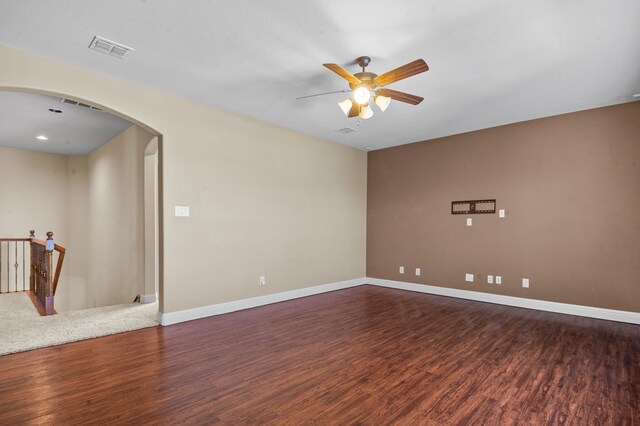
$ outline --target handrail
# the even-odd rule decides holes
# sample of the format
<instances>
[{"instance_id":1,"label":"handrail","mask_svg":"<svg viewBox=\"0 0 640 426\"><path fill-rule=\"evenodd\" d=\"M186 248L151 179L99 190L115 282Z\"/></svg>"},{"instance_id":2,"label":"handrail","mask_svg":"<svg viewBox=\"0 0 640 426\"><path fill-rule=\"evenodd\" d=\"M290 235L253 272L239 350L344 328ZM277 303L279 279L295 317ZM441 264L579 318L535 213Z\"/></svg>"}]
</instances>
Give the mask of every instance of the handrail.
<instances>
[{"instance_id":1,"label":"handrail","mask_svg":"<svg viewBox=\"0 0 640 426\"><path fill-rule=\"evenodd\" d=\"M57 288L60 275L63 263L65 257L66 249L58 244L53 245L55 249L59 254L58 259L56 265L55 273L53 283L53 294L55 295Z\"/></svg>"}]
</instances>

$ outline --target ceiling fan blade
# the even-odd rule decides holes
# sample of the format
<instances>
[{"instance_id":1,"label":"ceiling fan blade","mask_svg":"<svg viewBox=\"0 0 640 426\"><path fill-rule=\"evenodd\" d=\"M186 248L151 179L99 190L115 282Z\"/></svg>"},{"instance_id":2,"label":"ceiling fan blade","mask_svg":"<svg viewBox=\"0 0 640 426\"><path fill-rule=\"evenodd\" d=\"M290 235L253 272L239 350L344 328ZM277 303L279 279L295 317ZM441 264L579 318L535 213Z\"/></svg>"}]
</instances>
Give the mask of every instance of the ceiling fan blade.
<instances>
[{"instance_id":1,"label":"ceiling fan blade","mask_svg":"<svg viewBox=\"0 0 640 426\"><path fill-rule=\"evenodd\" d=\"M384 86L426 71L430 68L423 59L418 59L414 61L393 70L389 71L374 78L374 82L380 86Z\"/></svg>"},{"instance_id":2,"label":"ceiling fan blade","mask_svg":"<svg viewBox=\"0 0 640 426\"><path fill-rule=\"evenodd\" d=\"M322 93L317 94L309 95L298 97L295 99L303 99L313 97L326 95L331 94L340 93L344 93L351 92L351 90L337 90L339 91L335 91Z\"/></svg>"},{"instance_id":3,"label":"ceiling fan blade","mask_svg":"<svg viewBox=\"0 0 640 426\"><path fill-rule=\"evenodd\" d=\"M389 97L394 100L403 102L408 103L413 105L417 105L422 102L424 98L418 96L405 93L389 89L383 89L385 88L376 90L376 95Z\"/></svg>"},{"instance_id":4,"label":"ceiling fan blade","mask_svg":"<svg viewBox=\"0 0 640 426\"><path fill-rule=\"evenodd\" d=\"M360 84L361 82L362 81L338 65L336 64L324 64L322 65L339 75L351 83L356 84Z\"/></svg>"},{"instance_id":5,"label":"ceiling fan blade","mask_svg":"<svg viewBox=\"0 0 640 426\"><path fill-rule=\"evenodd\" d=\"M358 116L360 114L361 106L355 102L352 101L352 106L348 114L349 119L350 118Z\"/></svg>"}]
</instances>

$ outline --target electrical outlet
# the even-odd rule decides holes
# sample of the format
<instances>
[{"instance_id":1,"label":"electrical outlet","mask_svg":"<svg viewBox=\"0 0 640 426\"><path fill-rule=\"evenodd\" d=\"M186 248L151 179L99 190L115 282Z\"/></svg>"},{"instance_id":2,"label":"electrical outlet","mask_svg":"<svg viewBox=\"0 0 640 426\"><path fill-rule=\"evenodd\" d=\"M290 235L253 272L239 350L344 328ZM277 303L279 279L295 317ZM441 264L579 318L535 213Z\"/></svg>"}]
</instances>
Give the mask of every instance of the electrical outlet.
<instances>
[{"instance_id":1,"label":"electrical outlet","mask_svg":"<svg viewBox=\"0 0 640 426\"><path fill-rule=\"evenodd\" d=\"M501 285L501 276L496 276L495 279L495 284L500 285Z\"/></svg>"},{"instance_id":2,"label":"electrical outlet","mask_svg":"<svg viewBox=\"0 0 640 426\"><path fill-rule=\"evenodd\" d=\"M523 278L522 281L522 287L525 288L529 288L529 279L527 278Z\"/></svg>"},{"instance_id":3,"label":"electrical outlet","mask_svg":"<svg viewBox=\"0 0 640 426\"><path fill-rule=\"evenodd\" d=\"M421 274L421 270L420 268L416 268L415 270L415 274L416 276L420 276Z\"/></svg>"},{"instance_id":4,"label":"electrical outlet","mask_svg":"<svg viewBox=\"0 0 640 426\"><path fill-rule=\"evenodd\" d=\"M405 273L405 269L404 266L400 266L399 268L399 272L400 274L404 274Z\"/></svg>"},{"instance_id":5,"label":"electrical outlet","mask_svg":"<svg viewBox=\"0 0 640 426\"><path fill-rule=\"evenodd\" d=\"M466 221L466 226L470 227L471 225L472 227L472 218L467 218Z\"/></svg>"},{"instance_id":6,"label":"electrical outlet","mask_svg":"<svg viewBox=\"0 0 640 426\"><path fill-rule=\"evenodd\" d=\"M264 276L260 276L259 279L259 285L263 286L266 285L266 277Z\"/></svg>"},{"instance_id":7,"label":"electrical outlet","mask_svg":"<svg viewBox=\"0 0 640 426\"><path fill-rule=\"evenodd\" d=\"M493 284L494 279L493 275L488 275L487 278L487 283L489 284Z\"/></svg>"},{"instance_id":8,"label":"electrical outlet","mask_svg":"<svg viewBox=\"0 0 640 426\"><path fill-rule=\"evenodd\" d=\"M474 280L474 275L472 274L467 274L469 273L465 274L465 281L469 282L473 282Z\"/></svg>"}]
</instances>

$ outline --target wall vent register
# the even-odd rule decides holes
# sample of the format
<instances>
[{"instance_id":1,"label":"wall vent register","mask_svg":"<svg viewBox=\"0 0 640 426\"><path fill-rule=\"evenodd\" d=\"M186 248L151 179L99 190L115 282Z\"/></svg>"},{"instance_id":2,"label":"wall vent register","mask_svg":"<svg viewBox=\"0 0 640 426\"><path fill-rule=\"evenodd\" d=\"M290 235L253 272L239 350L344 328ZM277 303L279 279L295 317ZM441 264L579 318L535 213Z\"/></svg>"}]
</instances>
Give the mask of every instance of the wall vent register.
<instances>
[{"instance_id":1,"label":"wall vent register","mask_svg":"<svg viewBox=\"0 0 640 426\"><path fill-rule=\"evenodd\" d=\"M97 107L96 107L76 101L64 98L61 98L61 102L63 103L72 105L88 109L97 111L102 112L103 110ZM52 111L51 109L48 111L56 112L59 110L54 110Z\"/></svg>"},{"instance_id":2,"label":"wall vent register","mask_svg":"<svg viewBox=\"0 0 640 426\"><path fill-rule=\"evenodd\" d=\"M119 59L125 59L135 50L132 48L108 39L96 35L91 42L89 46L90 49L98 51Z\"/></svg>"},{"instance_id":3,"label":"wall vent register","mask_svg":"<svg viewBox=\"0 0 640 426\"><path fill-rule=\"evenodd\" d=\"M334 130L336 131L336 132L344 134L348 134L356 132L358 130L350 127L345 127L343 128Z\"/></svg>"}]
</instances>

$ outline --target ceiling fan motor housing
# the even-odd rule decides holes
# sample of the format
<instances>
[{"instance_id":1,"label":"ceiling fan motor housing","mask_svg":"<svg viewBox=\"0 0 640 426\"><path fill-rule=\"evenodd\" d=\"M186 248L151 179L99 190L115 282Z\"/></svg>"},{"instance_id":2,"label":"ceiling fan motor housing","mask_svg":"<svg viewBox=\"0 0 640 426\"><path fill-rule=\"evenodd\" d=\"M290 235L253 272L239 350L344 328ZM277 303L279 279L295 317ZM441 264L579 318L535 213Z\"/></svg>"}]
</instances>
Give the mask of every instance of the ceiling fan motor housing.
<instances>
[{"instance_id":1,"label":"ceiling fan motor housing","mask_svg":"<svg viewBox=\"0 0 640 426\"><path fill-rule=\"evenodd\" d=\"M350 89L354 90L359 87L363 86L369 89L369 90L373 90L377 88L377 84L374 82L374 78L377 77L377 74L369 72L361 72L353 75L361 81L361 83L349 83Z\"/></svg>"},{"instance_id":2,"label":"ceiling fan motor housing","mask_svg":"<svg viewBox=\"0 0 640 426\"><path fill-rule=\"evenodd\" d=\"M365 87L371 91L377 87L377 84L373 81L377 74L366 72L365 69L371 62L371 58L367 56L361 56L354 61L362 68L362 72L354 74L362 83L349 83L350 89L354 90L359 87Z\"/></svg>"}]
</instances>

